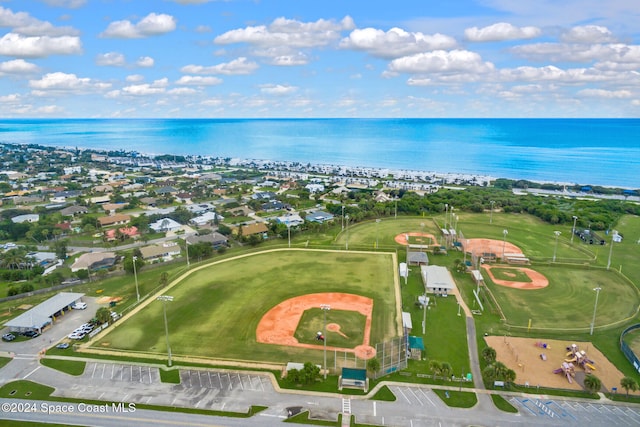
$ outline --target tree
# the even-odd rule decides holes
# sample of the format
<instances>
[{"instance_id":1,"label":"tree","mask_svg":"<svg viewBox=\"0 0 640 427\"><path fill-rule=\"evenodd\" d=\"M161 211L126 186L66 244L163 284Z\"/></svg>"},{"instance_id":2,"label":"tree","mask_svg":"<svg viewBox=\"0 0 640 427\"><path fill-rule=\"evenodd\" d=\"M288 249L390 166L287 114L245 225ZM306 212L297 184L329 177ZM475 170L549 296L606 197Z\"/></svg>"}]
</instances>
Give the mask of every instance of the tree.
<instances>
[{"instance_id":1,"label":"tree","mask_svg":"<svg viewBox=\"0 0 640 427\"><path fill-rule=\"evenodd\" d=\"M55 240L51 246L54 250L58 259L65 260L67 257L67 241L65 240Z\"/></svg>"},{"instance_id":2,"label":"tree","mask_svg":"<svg viewBox=\"0 0 640 427\"><path fill-rule=\"evenodd\" d=\"M429 368L431 371L433 375L434 379L437 379L437 376L440 375L441 369L441 364L439 361L435 360L430 360L429 364Z\"/></svg>"},{"instance_id":3,"label":"tree","mask_svg":"<svg viewBox=\"0 0 640 427\"><path fill-rule=\"evenodd\" d=\"M367 370L372 373L374 373L380 370L380 362L378 358L374 356L374 358L367 360L366 365Z\"/></svg>"},{"instance_id":4,"label":"tree","mask_svg":"<svg viewBox=\"0 0 640 427\"><path fill-rule=\"evenodd\" d=\"M483 359L489 364L491 364L495 362L497 354L495 349L491 347L485 347L482 351L481 356L482 354Z\"/></svg>"},{"instance_id":5,"label":"tree","mask_svg":"<svg viewBox=\"0 0 640 427\"><path fill-rule=\"evenodd\" d=\"M592 393L596 393L597 392L601 389L602 385L602 384L601 380L597 377L591 374L589 374L585 376L584 382L584 386L586 390Z\"/></svg>"},{"instance_id":6,"label":"tree","mask_svg":"<svg viewBox=\"0 0 640 427\"><path fill-rule=\"evenodd\" d=\"M105 307L101 307L96 311L96 315L95 316L99 324L103 324L109 322L111 318L111 316L109 308Z\"/></svg>"},{"instance_id":7,"label":"tree","mask_svg":"<svg viewBox=\"0 0 640 427\"><path fill-rule=\"evenodd\" d=\"M620 382L622 388L626 389L627 400L629 396L629 390L633 391L634 392L638 390L639 389L639 385L637 381L634 378L630 377L623 377Z\"/></svg>"},{"instance_id":8,"label":"tree","mask_svg":"<svg viewBox=\"0 0 640 427\"><path fill-rule=\"evenodd\" d=\"M443 379L449 378L452 374L453 373L453 369L451 365L447 362L442 362L440 365L440 374L442 375Z\"/></svg>"}]
</instances>

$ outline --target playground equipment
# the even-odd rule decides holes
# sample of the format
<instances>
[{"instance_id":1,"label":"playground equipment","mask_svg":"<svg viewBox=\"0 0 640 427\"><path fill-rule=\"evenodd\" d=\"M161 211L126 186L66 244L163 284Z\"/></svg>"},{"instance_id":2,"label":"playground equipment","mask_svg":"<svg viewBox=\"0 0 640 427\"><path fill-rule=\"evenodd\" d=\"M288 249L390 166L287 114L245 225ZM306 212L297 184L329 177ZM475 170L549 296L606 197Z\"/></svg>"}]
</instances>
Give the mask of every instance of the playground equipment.
<instances>
[{"instance_id":1,"label":"playground equipment","mask_svg":"<svg viewBox=\"0 0 640 427\"><path fill-rule=\"evenodd\" d=\"M573 382L573 377L575 376L575 372L573 363L565 362L563 362L560 368L554 370L553 373L555 374L559 374L561 373L566 376L567 379L570 384Z\"/></svg>"},{"instance_id":2,"label":"playground equipment","mask_svg":"<svg viewBox=\"0 0 640 427\"><path fill-rule=\"evenodd\" d=\"M585 350L579 350L577 344L573 344L570 346L566 347L567 350L565 362L574 363L584 369L586 373L591 373L591 371L596 370L595 366L593 365L595 362L587 357Z\"/></svg>"}]
</instances>

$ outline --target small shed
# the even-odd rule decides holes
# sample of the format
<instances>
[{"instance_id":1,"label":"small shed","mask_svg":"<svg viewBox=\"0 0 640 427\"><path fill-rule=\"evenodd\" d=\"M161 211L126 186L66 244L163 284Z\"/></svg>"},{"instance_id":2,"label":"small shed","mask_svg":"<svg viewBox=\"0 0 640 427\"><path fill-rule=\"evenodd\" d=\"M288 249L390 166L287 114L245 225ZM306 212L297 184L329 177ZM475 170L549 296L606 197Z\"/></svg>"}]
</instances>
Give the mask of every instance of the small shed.
<instances>
[{"instance_id":1,"label":"small shed","mask_svg":"<svg viewBox=\"0 0 640 427\"><path fill-rule=\"evenodd\" d=\"M362 389L366 393L368 389L369 382L366 375L366 369L342 368L342 372L339 378L339 390L342 390L342 388L351 388Z\"/></svg>"},{"instance_id":2,"label":"small shed","mask_svg":"<svg viewBox=\"0 0 640 427\"><path fill-rule=\"evenodd\" d=\"M412 252L408 252L407 259L409 265L417 265L424 266L428 265L429 261L428 256L425 252L418 252L410 251Z\"/></svg>"},{"instance_id":3,"label":"small shed","mask_svg":"<svg viewBox=\"0 0 640 427\"><path fill-rule=\"evenodd\" d=\"M408 338L408 344L411 359L417 360L421 360L421 353L425 350L424 343L422 337L410 336Z\"/></svg>"},{"instance_id":4,"label":"small shed","mask_svg":"<svg viewBox=\"0 0 640 427\"><path fill-rule=\"evenodd\" d=\"M408 312L402 312L402 316L403 328L404 328L408 331L411 331L412 327L412 323L411 314Z\"/></svg>"},{"instance_id":5,"label":"small shed","mask_svg":"<svg viewBox=\"0 0 640 427\"><path fill-rule=\"evenodd\" d=\"M450 273L446 267L433 265L431 266L421 266L421 274L425 291L436 294L445 296L452 290L455 288L455 283Z\"/></svg>"},{"instance_id":6,"label":"small shed","mask_svg":"<svg viewBox=\"0 0 640 427\"><path fill-rule=\"evenodd\" d=\"M473 279L477 286L484 285L484 280L482 275L480 271L478 270L471 270L471 274L473 278Z\"/></svg>"}]
</instances>

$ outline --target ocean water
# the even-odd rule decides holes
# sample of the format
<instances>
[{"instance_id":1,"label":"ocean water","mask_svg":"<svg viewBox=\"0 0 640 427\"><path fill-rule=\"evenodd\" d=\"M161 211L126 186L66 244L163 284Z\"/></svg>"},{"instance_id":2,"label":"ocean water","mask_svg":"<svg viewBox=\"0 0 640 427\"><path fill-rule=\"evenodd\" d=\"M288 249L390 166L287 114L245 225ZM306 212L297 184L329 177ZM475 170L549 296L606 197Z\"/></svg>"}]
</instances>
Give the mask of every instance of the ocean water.
<instances>
[{"instance_id":1,"label":"ocean water","mask_svg":"<svg viewBox=\"0 0 640 427\"><path fill-rule=\"evenodd\" d=\"M312 163L471 174L527 180L612 186L640 189L640 120L636 119L115 119L62 119L34 120L0 120L0 142L56 146L135 151L145 154L185 154L236 158L293 161Z\"/></svg>"}]
</instances>

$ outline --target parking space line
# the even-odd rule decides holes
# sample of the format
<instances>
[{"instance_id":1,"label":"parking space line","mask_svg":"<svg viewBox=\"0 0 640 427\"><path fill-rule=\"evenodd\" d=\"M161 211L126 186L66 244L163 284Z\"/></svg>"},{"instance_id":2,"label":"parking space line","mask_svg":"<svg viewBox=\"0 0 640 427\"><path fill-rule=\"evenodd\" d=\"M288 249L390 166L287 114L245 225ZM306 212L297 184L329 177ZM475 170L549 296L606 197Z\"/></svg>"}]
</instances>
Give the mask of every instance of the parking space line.
<instances>
[{"instance_id":1,"label":"parking space line","mask_svg":"<svg viewBox=\"0 0 640 427\"><path fill-rule=\"evenodd\" d=\"M427 393L426 394L422 388L419 388L417 389L422 396L433 406L437 406L435 404L430 398Z\"/></svg>"},{"instance_id":2,"label":"parking space line","mask_svg":"<svg viewBox=\"0 0 640 427\"><path fill-rule=\"evenodd\" d=\"M119 365L120 369L120 381L124 381L123 377L124 373L124 368L126 368L122 365Z\"/></svg>"},{"instance_id":3,"label":"parking space line","mask_svg":"<svg viewBox=\"0 0 640 427\"><path fill-rule=\"evenodd\" d=\"M201 377L201 373L200 371L196 371L198 372L198 377L200 389L201 388L203 387Z\"/></svg>"},{"instance_id":4,"label":"parking space line","mask_svg":"<svg viewBox=\"0 0 640 427\"><path fill-rule=\"evenodd\" d=\"M229 382L229 390L232 390L233 386L232 388L232 382L231 378L230 373L227 373L228 378Z\"/></svg>"},{"instance_id":5,"label":"parking space line","mask_svg":"<svg viewBox=\"0 0 640 427\"><path fill-rule=\"evenodd\" d=\"M97 363L94 363L93 368L93 369L91 377L94 378L95 376L95 372L97 367Z\"/></svg>"},{"instance_id":6,"label":"parking space line","mask_svg":"<svg viewBox=\"0 0 640 427\"><path fill-rule=\"evenodd\" d=\"M407 403L411 404L411 402L404 393L400 387L398 387L397 390L404 398L407 402Z\"/></svg>"},{"instance_id":7,"label":"parking space line","mask_svg":"<svg viewBox=\"0 0 640 427\"><path fill-rule=\"evenodd\" d=\"M218 388L222 389L222 383L221 379L220 374L221 373L217 372L218 380L220 387Z\"/></svg>"},{"instance_id":8,"label":"parking space line","mask_svg":"<svg viewBox=\"0 0 640 427\"><path fill-rule=\"evenodd\" d=\"M424 402L416 395L412 388L409 388L409 390L417 400L419 402L420 406L424 406Z\"/></svg>"},{"instance_id":9,"label":"parking space line","mask_svg":"<svg viewBox=\"0 0 640 427\"><path fill-rule=\"evenodd\" d=\"M214 388L212 383L211 376L211 372L207 372L207 376L209 381L209 386L210 388Z\"/></svg>"},{"instance_id":10,"label":"parking space line","mask_svg":"<svg viewBox=\"0 0 640 427\"><path fill-rule=\"evenodd\" d=\"M191 378L191 371L187 370L188 371L184 371L185 377L186 378L187 378L189 382L188 387L190 388L192 387Z\"/></svg>"},{"instance_id":11,"label":"parking space line","mask_svg":"<svg viewBox=\"0 0 640 427\"><path fill-rule=\"evenodd\" d=\"M238 379L241 387L241 390L244 390L244 387L241 376L239 375L241 374L237 374Z\"/></svg>"},{"instance_id":12,"label":"parking space line","mask_svg":"<svg viewBox=\"0 0 640 427\"><path fill-rule=\"evenodd\" d=\"M102 364L102 368L101 379L104 379L104 374L106 370L106 364Z\"/></svg>"}]
</instances>

